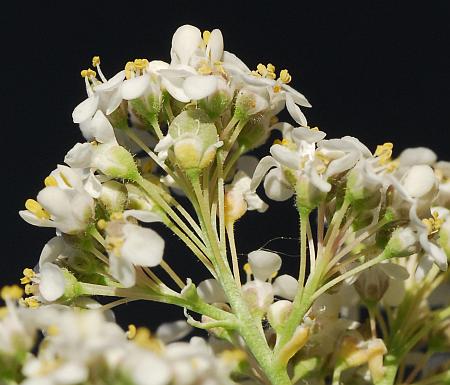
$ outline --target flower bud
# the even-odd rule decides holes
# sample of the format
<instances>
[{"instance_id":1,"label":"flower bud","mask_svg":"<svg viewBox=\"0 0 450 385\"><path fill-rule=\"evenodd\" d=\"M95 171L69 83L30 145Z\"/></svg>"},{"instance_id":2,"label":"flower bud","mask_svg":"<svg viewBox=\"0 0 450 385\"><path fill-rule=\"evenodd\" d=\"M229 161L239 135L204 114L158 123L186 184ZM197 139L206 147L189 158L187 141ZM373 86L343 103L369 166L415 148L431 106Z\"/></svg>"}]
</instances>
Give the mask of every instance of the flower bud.
<instances>
[{"instance_id":1,"label":"flower bud","mask_svg":"<svg viewBox=\"0 0 450 385\"><path fill-rule=\"evenodd\" d=\"M407 227L399 228L395 230L392 234L390 239L387 244L385 250L390 257L400 256L404 253L408 251L417 241L417 237L411 228Z\"/></svg>"},{"instance_id":2,"label":"flower bud","mask_svg":"<svg viewBox=\"0 0 450 385\"><path fill-rule=\"evenodd\" d=\"M302 175L297 181L295 187L297 195L296 196L296 202L298 210L303 209L310 211L317 207L326 197L327 193L315 186L307 176Z\"/></svg>"},{"instance_id":3,"label":"flower bud","mask_svg":"<svg viewBox=\"0 0 450 385\"><path fill-rule=\"evenodd\" d=\"M132 155L123 147L113 144L98 144L96 152L93 161L93 166L97 168L106 175L115 178L121 178L131 180L136 180L140 176Z\"/></svg>"},{"instance_id":4,"label":"flower bud","mask_svg":"<svg viewBox=\"0 0 450 385\"><path fill-rule=\"evenodd\" d=\"M292 302L285 300L279 300L269 306L267 313L267 318L273 328L278 332L283 326L283 325L289 316L292 310Z\"/></svg>"},{"instance_id":5,"label":"flower bud","mask_svg":"<svg viewBox=\"0 0 450 385\"><path fill-rule=\"evenodd\" d=\"M124 209L127 202L127 193L126 189L124 185L116 181L111 180L102 184L101 194L99 198L100 202L104 205L107 211L111 213L114 212L122 212Z\"/></svg>"},{"instance_id":6,"label":"flower bud","mask_svg":"<svg viewBox=\"0 0 450 385\"><path fill-rule=\"evenodd\" d=\"M255 92L249 88L241 89L239 92L236 99L234 117L239 120L247 120L250 116L262 111L268 107L268 103L266 99L258 94L255 90Z\"/></svg>"},{"instance_id":7,"label":"flower bud","mask_svg":"<svg viewBox=\"0 0 450 385\"><path fill-rule=\"evenodd\" d=\"M269 283L257 280L246 283L242 287L242 292L244 300L246 301L249 307L250 312L256 317L262 318L268 309L270 305L274 300L272 287L273 286Z\"/></svg>"},{"instance_id":8,"label":"flower bud","mask_svg":"<svg viewBox=\"0 0 450 385\"><path fill-rule=\"evenodd\" d=\"M370 268L360 274L358 278L355 282L354 286L356 290L364 302L369 304L376 303L381 299L387 290L389 285L389 277L382 272L377 270L377 268Z\"/></svg>"},{"instance_id":9,"label":"flower bud","mask_svg":"<svg viewBox=\"0 0 450 385\"><path fill-rule=\"evenodd\" d=\"M179 166L185 170L202 169L208 166L213 160L217 149L221 144L218 140L217 129L206 113L199 109L194 110L189 110L181 112L172 122L169 128L169 135L174 141L174 152L176 160Z\"/></svg>"},{"instance_id":10,"label":"flower bud","mask_svg":"<svg viewBox=\"0 0 450 385\"><path fill-rule=\"evenodd\" d=\"M249 151L258 147L266 142L270 134L270 119L268 116L261 114L254 114L248 121L243 128L237 139L238 144L243 147L248 151Z\"/></svg>"}]
</instances>

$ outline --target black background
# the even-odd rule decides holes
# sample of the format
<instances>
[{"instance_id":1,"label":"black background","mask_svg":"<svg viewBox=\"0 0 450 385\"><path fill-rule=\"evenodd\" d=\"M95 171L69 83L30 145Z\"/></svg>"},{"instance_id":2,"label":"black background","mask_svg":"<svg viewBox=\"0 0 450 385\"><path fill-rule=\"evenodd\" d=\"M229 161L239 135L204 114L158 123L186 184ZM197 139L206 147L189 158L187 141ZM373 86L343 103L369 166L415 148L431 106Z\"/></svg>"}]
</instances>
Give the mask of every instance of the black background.
<instances>
[{"instance_id":1,"label":"black background","mask_svg":"<svg viewBox=\"0 0 450 385\"><path fill-rule=\"evenodd\" d=\"M89 66L92 55L101 55L103 71L108 78L120 70L129 59L139 58L169 60L171 36L178 26L187 23L206 29L220 28L224 36L226 49L235 53L254 69L259 62L275 64L279 69L288 68L293 77L292 85L305 94L314 107L306 112L311 125L317 125L331 137L354 135L374 149L376 144L393 141L396 153L408 146L430 146L443 158L450 158L449 128L450 42L450 2L445 0L424 2L401 1L274 1L238 2L222 0L212 1L82 2L4 2L1 9L2 77L0 92L2 99L0 165L2 203L1 214L0 285L16 282L23 267L34 265L45 242L55 233L51 230L36 228L21 221L17 214L27 197L34 197L42 187L44 179L76 141L82 140L77 126L71 122L71 111L85 96L84 84L79 75L80 70ZM272 203L269 212L263 216L251 213L237 224L239 252L246 253L279 236L297 237L297 218L291 201L284 204ZM163 319L176 319L182 315L180 310L157 304L132 303L116 311L123 324L131 320L154 327ZM173 236L167 236L167 259L176 265L182 277L203 275L201 265L188 255ZM266 246L295 255L296 240L277 240ZM286 255L284 259L295 267L295 257Z\"/></svg>"}]
</instances>

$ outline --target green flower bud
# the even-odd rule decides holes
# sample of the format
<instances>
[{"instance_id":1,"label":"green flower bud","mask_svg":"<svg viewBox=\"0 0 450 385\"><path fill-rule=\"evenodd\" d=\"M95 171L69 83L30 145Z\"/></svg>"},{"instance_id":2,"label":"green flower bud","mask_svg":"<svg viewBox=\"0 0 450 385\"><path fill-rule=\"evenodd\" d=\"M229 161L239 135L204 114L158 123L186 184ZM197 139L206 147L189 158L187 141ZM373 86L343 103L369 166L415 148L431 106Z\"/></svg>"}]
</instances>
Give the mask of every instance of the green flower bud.
<instances>
[{"instance_id":1,"label":"green flower bud","mask_svg":"<svg viewBox=\"0 0 450 385\"><path fill-rule=\"evenodd\" d=\"M238 144L243 147L248 151L249 151L258 147L266 142L270 134L269 126L270 124L270 118L262 114L256 114L250 118L243 128L237 139Z\"/></svg>"},{"instance_id":2,"label":"green flower bud","mask_svg":"<svg viewBox=\"0 0 450 385\"><path fill-rule=\"evenodd\" d=\"M169 128L169 135L173 138L174 142L173 149L178 165L185 170L189 170L202 169L208 166L213 160L215 156L217 147L221 144L218 140L217 130L214 124L205 112L199 109L183 111L172 122Z\"/></svg>"},{"instance_id":3,"label":"green flower bud","mask_svg":"<svg viewBox=\"0 0 450 385\"><path fill-rule=\"evenodd\" d=\"M249 89L241 89L238 94L236 98L235 106L234 117L239 120L247 120L251 116L266 109L268 107L268 103L266 99L258 94L255 90L255 92Z\"/></svg>"},{"instance_id":4,"label":"green flower bud","mask_svg":"<svg viewBox=\"0 0 450 385\"><path fill-rule=\"evenodd\" d=\"M139 172L132 156L124 147L114 144L99 144L94 158L93 165L106 175L115 178L121 178L131 180L135 180L139 178Z\"/></svg>"},{"instance_id":5,"label":"green flower bud","mask_svg":"<svg viewBox=\"0 0 450 385\"><path fill-rule=\"evenodd\" d=\"M390 258L393 257L398 257L408 253L411 247L414 246L417 241L417 237L415 233L408 227L396 229L392 234L390 239L387 244L385 250L386 255Z\"/></svg>"},{"instance_id":6,"label":"green flower bud","mask_svg":"<svg viewBox=\"0 0 450 385\"><path fill-rule=\"evenodd\" d=\"M198 104L208 115L212 120L216 119L227 109L230 104L232 100L232 95L226 90L218 90L213 94L203 99L199 100Z\"/></svg>"},{"instance_id":7,"label":"green flower bud","mask_svg":"<svg viewBox=\"0 0 450 385\"><path fill-rule=\"evenodd\" d=\"M301 176L297 181L295 185L296 194L296 202L298 211L303 210L310 211L317 207L321 202L325 200L327 193L319 189L305 176ZM288 172L285 173L288 174Z\"/></svg>"},{"instance_id":8,"label":"green flower bud","mask_svg":"<svg viewBox=\"0 0 450 385\"><path fill-rule=\"evenodd\" d=\"M124 209L127 202L127 191L124 185L114 180L110 180L102 184L101 194L99 198L100 202L104 205L106 209L109 213L116 212L122 212Z\"/></svg>"}]
</instances>

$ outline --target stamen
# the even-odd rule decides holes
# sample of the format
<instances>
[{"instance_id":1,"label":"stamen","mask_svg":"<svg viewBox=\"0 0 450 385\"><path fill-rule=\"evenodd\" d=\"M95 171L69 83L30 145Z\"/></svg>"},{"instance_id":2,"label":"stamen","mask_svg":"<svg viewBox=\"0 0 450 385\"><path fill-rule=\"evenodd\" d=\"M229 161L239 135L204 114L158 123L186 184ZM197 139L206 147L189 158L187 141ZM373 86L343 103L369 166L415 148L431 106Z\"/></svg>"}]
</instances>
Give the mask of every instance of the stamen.
<instances>
[{"instance_id":1,"label":"stamen","mask_svg":"<svg viewBox=\"0 0 450 385\"><path fill-rule=\"evenodd\" d=\"M432 217L423 219L422 221L425 226L427 227L428 233L430 235L437 233L440 229L444 221L442 218L439 218L439 214L437 211L433 211L435 212L432 212Z\"/></svg>"},{"instance_id":2,"label":"stamen","mask_svg":"<svg viewBox=\"0 0 450 385\"><path fill-rule=\"evenodd\" d=\"M292 78L287 69L284 69L280 71L279 79L282 83L287 84L291 82Z\"/></svg>"},{"instance_id":3,"label":"stamen","mask_svg":"<svg viewBox=\"0 0 450 385\"><path fill-rule=\"evenodd\" d=\"M58 185L57 181L54 176L50 175L44 179L44 183L46 187L57 187Z\"/></svg>"},{"instance_id":4,"label":"stamen","mask_svg":"<svg viewBox=\"0 0 450 385\"><path fill-rule=\"evenodd\" d=\"M96 76L96 72L89 68L81 71L80 73L83 78L95 78Z\"/></svg>"},{"instance_id":5,"label":"stamen","mask_svg":"<svg viewBox=\"0 0 450 385\"><path fill-rule=\"evenodd\" d=\"M33 270L29 268L25 268L23 271L23 273L24 277L20 279L21 284L26 284L30 283L35 276L36 275L34 271Z\"/></svg>"},{"instance_id":6,"label":"stamen","mask_svg":"<svg viewBox=\"0 0 450 385\"><path fill-rule=\"evenodd\" d=\"M36 200L32 199L28 199L25 203L25 208L29 211L35 215L40 219L50 219L50 214L44 210L44 209Z\"/></svg>"},{"instance_id":7,"label":"stamen","mask_svg":"<svg viewBox=\"0 0 450 385\"><path fill-rule=\"evenodd\" d=\"M135 338L137 333L137 329L135 325L133 324L129 324L128 327L128 331L126 333L127 338L131 340Z\"/></svg>"},{"instance_id":8,"label":"stamen","mask_svg":"<svg viewBox=\"0 0 450 385\"><path fill-rule=\"evenodd\" d=\"M205 45L208 44L210 38L211 32L207 30L206 30L204 31L203 32L202 37L205 44Z\"/></svg>"},{"instance_id":9,"label":"stamen","mask_svg":"<svg viewBox=\"0 0 450 385\"><path fill-rule=\"evenodd\" d=\"M393 144L389 142L387 142L382 145L378 145L375 151L374 156L378 157L379 158L379 162L382 166L388 163L392 155Z\"/></svg>"}]
</instances>

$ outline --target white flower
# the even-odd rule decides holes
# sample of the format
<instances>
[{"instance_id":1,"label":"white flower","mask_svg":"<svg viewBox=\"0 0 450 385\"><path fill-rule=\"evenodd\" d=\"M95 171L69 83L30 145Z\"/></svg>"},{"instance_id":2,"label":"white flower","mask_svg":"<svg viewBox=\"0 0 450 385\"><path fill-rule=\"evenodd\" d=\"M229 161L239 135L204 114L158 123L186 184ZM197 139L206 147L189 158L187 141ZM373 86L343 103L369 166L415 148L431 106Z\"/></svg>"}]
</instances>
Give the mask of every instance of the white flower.
<instances>
[{"instance_id":1,"label":"white flower","mask_svg":"<svg viewBox=\"0 0 450 385\"><path fill-rule=\"evenodd\" d=\"M208 279L200 282L197 288L197 292L199 296L203 300L208 303L224 303L228 302L226 295L220 283L215 279Z\"/></svg>"},{"instance_id":2,"label":"white flower","mask_svg":"<svg viewBox=\"0 0 450 385\"><path fill-rule=\"evenodd\" d=\"M135 283L136 275L134 266L157 266L162 260L164 248L164 241L154 230L142 227L131 223L119 221L113 221L108 223L106 230L106 240L109 257L111 274L125 287L132 287Z\"/></svg>"},{"instance_id":3,"label":"white flower","mask_svg":"<svg viewBox=\"0 0 450 385\"><path fill-rule=\"evenodd\" d=\"M72 234L84 231L94 215L94 200L87 192L74 189L62 189L55 186L45 187L45 188L38 193L37 200L28 199L26 203L27 210L20 211L19 214L25 221L31 224L42 227L54 227L63 233Z\"/></svg>"},{"instance_id":4,"label":"white flower","mask_svg":"<svg viewBox=\"0 0 450 385\"><path fill-rule=\"evenodd\" d=\"M275 253L263 250L257 250L249 253L248 256L248 262L250 266L252 273L256 279L261 281L265 281L273 277L277 273L281 266L282 261L279 255Z\"/></svg>"}]
</instances>

